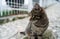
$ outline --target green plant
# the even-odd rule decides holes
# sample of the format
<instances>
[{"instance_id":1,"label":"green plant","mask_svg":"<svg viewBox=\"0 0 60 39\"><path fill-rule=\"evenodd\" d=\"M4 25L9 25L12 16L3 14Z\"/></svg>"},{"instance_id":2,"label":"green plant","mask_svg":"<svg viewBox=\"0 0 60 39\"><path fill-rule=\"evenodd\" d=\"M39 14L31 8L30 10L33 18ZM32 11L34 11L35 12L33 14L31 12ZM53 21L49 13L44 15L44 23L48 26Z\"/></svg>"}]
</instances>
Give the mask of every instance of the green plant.
<instances>
[{"instance_id":1,"label":"green plant","mask_svg":"<svg viewBox=\"0 0 60 39\"><path fill-rule=\"evenodd\" d=\"M26 17L17 17L18 19L22 19Z\"/></svg>"},{"instance_id":2,"label":"green plant","mask_svg":"<svg viewBox=\"0 0 60 39\"><path fill-rule=\"evenodd\" d=\"M14 21L18 19L22 19L26 17L16 17L11 20Z\"/></svg>"},{"instance_id":3,"label":"green plant","mask_svg":"<svg viewBox=\"0 0 60 39\"><path fill-rule=\"evenodd\" d=\"M28 14L28 11L16 10L5 10L1 12L0 10L0 17L2 17L13 15L24 14ZM1 15L2 12L2 16Z\"/></svg>"},{"instance_id":4,"label":"green plant","mask_svg":"<svg viewBox=\"0 0 60 39\"><path fill-rule=\"evenodd\" d=\"M3 13L3 16L5 16L5 11L1 12Z\"/></svg>"},{"instance_id":5,"label":"green plant","mask_svg":"<svg viewBox=\"0 0 60 39\"><path fill-rule=\"evenodd\" d=\"M17 17L16 17L11 20L14 21L18 19Z\"/></svg>"},{"instance_id":6,"label":"green plant","mask_svg":"<svg viewBox=\"0 0 60 39\"><path fill-rule=\"evenodd\" d=\"M15 21L16 19L17 18L13 18L12 21Z\"/></svg>"},{"instance_id":7,"label":"green plant","mask_svg":"<svg viewBox=\"0 0 60 39\"><path fill-rule=\"evenodd\" d=\"M7 16L8 16L8 12L9 14L8 10L6 11L2 11L2 17Z\"/></svg>"},{"instance_id":8,"label":"green plant","mask_svg":"<svg viewBox=\"0 0 60 39\"><path fill-rule=\"evenodd\" d=\"M26 38L22 38L24 39L28 39L28 37L24 37Z\"/></svg>"},{"instance_id":9,"label":"green plant","mask_svg":"<svg viewBox=\"0 0 60 39\"><path fill-rule=\"evenodd\" d=\"M4 13L6 13L5 16L8 16L9 11L8 10Z\"/></svg>"},{"instance_id":10,"label":"green plant","mask_svg":"<svg viewBox=\"0 0 60 39\"><path fill-rule=\"evenodd\" d=\"M7 19L6 18L6 22L9 22L11 20Z\"/></svg>"},{"instance_id":11,"label":"green plant","mask_svg":"<svg viewBox=\"0 0 60 39\"><path fill-rule=\"evenodd\" d=\"M0 18L1 16L1 10L0 12Z\"/></svg>"},{"instance_id":12,"label":"green plant","mask_svg":"<svg viewBox=\"0 0 60 39\"><path fill-rule=\"evenodd\" d=\"M3 24L4 23L4 19L2 19L1 21L0 19L0 24Z\"/></svg>"}]
</instances>

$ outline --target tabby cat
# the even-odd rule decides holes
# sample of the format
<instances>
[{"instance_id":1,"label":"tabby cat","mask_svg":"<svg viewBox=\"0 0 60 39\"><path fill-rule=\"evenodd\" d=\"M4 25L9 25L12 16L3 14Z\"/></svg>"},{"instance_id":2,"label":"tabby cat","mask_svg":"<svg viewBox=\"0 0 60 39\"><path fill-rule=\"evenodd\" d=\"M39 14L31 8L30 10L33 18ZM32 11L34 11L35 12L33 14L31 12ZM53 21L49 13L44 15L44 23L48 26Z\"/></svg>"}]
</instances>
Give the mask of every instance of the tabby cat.
<instances>
[{"instance_id":1,"label":"tabby cat","mask_svg":"<svg viewBox=\"0 0 60 39\"><path fill-rule=\"evenodd\" d=\"M48 28L49 22L48 18L43 8L39 6L40 5L36 3L34 6L34 7L30 13L31 13L31 16L30 21L26 30L27 36L28 34L28 39L42 39L42 36L46 29Z\"/></svg>"}]
</instances>

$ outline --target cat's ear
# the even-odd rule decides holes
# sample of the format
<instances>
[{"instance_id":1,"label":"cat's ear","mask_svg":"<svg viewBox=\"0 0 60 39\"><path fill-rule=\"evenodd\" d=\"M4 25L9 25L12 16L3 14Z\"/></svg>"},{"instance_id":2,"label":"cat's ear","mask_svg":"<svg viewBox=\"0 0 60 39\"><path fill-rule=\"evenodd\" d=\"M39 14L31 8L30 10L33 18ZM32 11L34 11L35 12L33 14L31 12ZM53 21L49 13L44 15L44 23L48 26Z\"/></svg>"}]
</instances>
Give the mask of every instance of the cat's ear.
<instances>
[{"instance_id":1,"label":"cat's ear","mask_svg":"<svg viewBox=\"0 0 60 39\"><path fill-rule=\"evenodd\" d=\"M43 9L42 6L40 12L43 13L45 13L44 7Z\"/></svg>"}]
</instances>

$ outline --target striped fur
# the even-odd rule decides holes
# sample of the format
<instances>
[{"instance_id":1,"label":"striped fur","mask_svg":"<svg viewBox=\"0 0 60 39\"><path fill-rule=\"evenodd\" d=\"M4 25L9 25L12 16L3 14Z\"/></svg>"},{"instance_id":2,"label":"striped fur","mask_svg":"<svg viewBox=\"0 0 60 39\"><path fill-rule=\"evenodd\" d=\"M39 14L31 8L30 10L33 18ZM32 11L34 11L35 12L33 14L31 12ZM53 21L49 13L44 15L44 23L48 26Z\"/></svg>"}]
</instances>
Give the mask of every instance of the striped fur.
<instances>
[{"instance_id":1,"label":"striped fur","mask_svg":"<svg viewBox=\"0 0 60 39\"><path fill-rule=\"evenodd\" d=\"M41 37L47 28L48 28L48 25L49 25L49 21L48 21L48 18L44 10L42 7L40 7L38 4L35 4L34 8L32 9L32 11L31 11L31 18L30 18L30 21L26 30L26 32L27 32L29 39L31 38L31 39L43 39ZM36 36L35 34L37 34ZM34 37L33 35L35 35ZM39 37L38 35L40 35ZM38 7L36 8L36 7ZM34 34L35 33L35 34ZM37 36L38 36L38 37Z\"/></svg>"}]
</instances>

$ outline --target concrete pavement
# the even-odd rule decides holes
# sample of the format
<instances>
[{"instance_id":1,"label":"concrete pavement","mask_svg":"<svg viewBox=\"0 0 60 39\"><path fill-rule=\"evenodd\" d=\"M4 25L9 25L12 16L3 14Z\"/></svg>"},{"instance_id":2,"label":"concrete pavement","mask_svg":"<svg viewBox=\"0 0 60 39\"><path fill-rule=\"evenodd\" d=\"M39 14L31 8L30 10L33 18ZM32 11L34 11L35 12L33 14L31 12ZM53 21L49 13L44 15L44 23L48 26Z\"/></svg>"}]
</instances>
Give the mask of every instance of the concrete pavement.
<instances>
[{"instance_id":1,"label":"concrete pavement","mask_svg":"<svg viewBox=\"0 0 60 39\"><path fill-rule=\"evenodd\" d=\"M60 3L58 3L46 9L46 13L49 19L49 23L50 21L49 25L48 29L54 30L52 31L58 35L58 38L56 39L59 39L60 37L60 31L59 33L60 29ZM17 28L18 32L26 31L25 30L29 22L29 17L21 20L17 20L13 22L10 22L2 25L0 26L12 26ZM7 28L8 28L9 27L7 27Z\"/></svg>"},{"instance_id":2,"label":"concrete pavement","mask_svg":"<svg viewBox=\"0 0 60 39\"><path fill-rule=\"evenodd\" d=\"M46 12L48 16L49 20L49 29L52 29L54 33L55 32L56 33L58 37L56 38L59 39L60 39L60 3L58 3L46 9Z\"/></svg>"}]
</instances>

